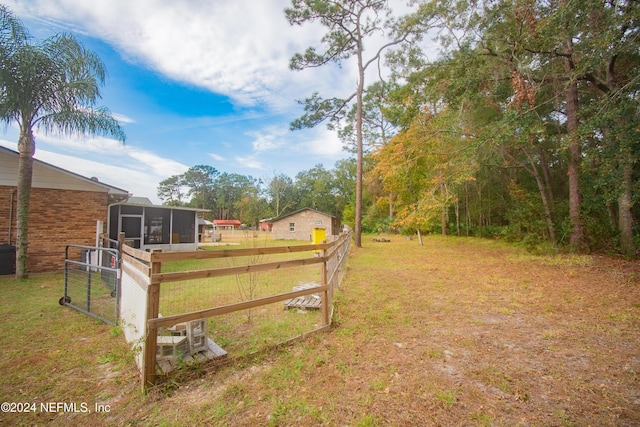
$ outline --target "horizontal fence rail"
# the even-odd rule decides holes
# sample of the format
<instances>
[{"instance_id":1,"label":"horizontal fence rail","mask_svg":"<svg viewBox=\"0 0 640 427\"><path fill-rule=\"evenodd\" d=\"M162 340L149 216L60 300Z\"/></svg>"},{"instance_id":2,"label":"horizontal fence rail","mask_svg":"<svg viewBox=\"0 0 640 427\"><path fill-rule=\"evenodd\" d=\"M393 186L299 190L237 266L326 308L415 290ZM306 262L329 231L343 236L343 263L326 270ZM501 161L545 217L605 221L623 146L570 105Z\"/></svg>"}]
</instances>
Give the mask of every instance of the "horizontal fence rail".
<instances>
[{"instance_id":1,"label":"horizontal fence rail","mask_svg":"<svg viewBox=\"0 0 640 427\"><path fill-rule=\"evenodd\" d=\"M277 344L308 333L328 328L331 322L333 293L339 285L343 274L351 239L351 233L344 233L329 243L182 252L143 251L127 246L122 246L122 295L135 295L135 301L122 302L128 313L122 313L125 336L141 348L137 358L141 373L143 390L154 383L159 365L162 371L169 370L174 363L193 360L204 361L209 358L224 357L229 349L230 353L241 354L265 343Z\"/></svg>"},{"instance_id":2,"label":"horizontal fence rail","mask_svg":"<svg viewBox=\"0 0 640 427\"><path fill-rule=\"evenodd\" d=\"M204 278L208 278L247 273L254 273L284 268L309 265L327 262L325 257L319 258L309 258L278 262L224 268L170 273L163 273L151 274L152 283L165 283L174 281L191 280Z\"/></svg>"}]
</instances>

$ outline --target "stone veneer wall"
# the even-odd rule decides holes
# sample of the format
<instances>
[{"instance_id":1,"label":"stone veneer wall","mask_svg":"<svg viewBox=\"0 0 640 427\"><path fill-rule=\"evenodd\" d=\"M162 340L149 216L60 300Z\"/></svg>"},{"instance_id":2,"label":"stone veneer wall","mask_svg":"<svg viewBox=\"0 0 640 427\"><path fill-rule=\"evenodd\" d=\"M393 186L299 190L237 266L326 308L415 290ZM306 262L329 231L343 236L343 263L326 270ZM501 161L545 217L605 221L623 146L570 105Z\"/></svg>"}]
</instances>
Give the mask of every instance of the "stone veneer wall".
<instances>
[{"instance_id":1,"label":"stone veneer wall","mask_svg":"<svg viewBox=\"0 0 640 427\"><path fill-rule=\"evenodd\" d=\"M286 217L273 223L272 234L274 239L287 239L306 240L311 241L311 237L313 228L323 228L326 230L327 238L334 233L332 226L332 218L315 211L309 210L305 210ZM295 232L290 231L289 226L290 223L295 223ZM322 224L316 224L317 221L322 221Z\"/></svg>"},{"instance_id":2,"label":"stone veneer wall","mask_svg":"<svg viewBox=\"0 0 640 427\"><path fill-rule=\"evenodd\" d=\"M29 225L28 258L28 272L41 272L62 271L64 267L65 248L67 244L95 245L96 221L102 220L106 227L107 219L108 194L100 192L32 188L31 193ZM0 186L0 244L8 244L10 191L16 187ZM17 194L14 194L11 239L11 244L15 245L16 239L16 216Z\"/></svg>"}]
</instances>

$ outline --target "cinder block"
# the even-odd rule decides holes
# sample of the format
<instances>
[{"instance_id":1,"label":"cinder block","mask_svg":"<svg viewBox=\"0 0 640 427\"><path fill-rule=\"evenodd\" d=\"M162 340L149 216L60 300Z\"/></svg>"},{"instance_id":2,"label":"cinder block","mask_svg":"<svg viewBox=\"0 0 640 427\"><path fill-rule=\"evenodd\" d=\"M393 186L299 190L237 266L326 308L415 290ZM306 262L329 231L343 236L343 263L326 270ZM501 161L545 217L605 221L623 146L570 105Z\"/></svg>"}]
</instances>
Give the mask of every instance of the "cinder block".
<instances>
[{"instance_id":1,"label":"cinder block","mask_svg":"<svg viewBox=\"0 0 640 427\"><path fill-rule=\"evenodd\" d=\"M173 336L187 336L187 327L186 323L180 323L175 325L168 328L167 329L170 335Z\"/></svg>"},{"instance_id":2,"label":"cinder block","mask_svg":"<svg viewBox=\"0 0 640 427\"><path fill-rule=\"evenodd\" d=\"M318 287L321 285L314 283L307 283L296 286L293 287L293 291L297 291L311 289ZM310 294L302 296L303 299L309 301L319 300L322 298L321 297L319 293L312 293L314 294Z\"/></svg>"},{"instance_id":3,"label":"cinder block","mask_svg":"<svg viewBox=\"0 0 640 427\"><path fill-rule=\"evenodd\" d=\"M187 331L187 335L189 343L189 349L191 354L194 354L198 352L203 351L207 349L207 319L199 319L192 321L188 322Z\"/></svg>"},{"instance_id":4,"label":"cinder block","mask_svg":"<svg viewBox=\"0 0 640 427\"><path fill-rule=\"evenodd\" d=\"M156 351L157 357L166 358L175 358L186 355L189 351L188 338L185 336L157 336L157 347Z\"/></svg>"}]
</instances>

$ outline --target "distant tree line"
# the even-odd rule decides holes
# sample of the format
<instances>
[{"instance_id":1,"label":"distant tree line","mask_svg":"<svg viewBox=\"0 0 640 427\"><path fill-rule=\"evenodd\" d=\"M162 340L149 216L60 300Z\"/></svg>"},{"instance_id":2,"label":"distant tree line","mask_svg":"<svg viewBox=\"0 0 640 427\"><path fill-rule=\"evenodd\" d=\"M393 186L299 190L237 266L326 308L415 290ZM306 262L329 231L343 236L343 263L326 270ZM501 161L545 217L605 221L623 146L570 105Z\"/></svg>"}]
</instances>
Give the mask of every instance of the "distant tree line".
<instances>
[{"instance_id":1,"label":"distant tree line","mask_svg":"<svg viewBox=\"0 0 640 427\"><path fill-rule=\"evenodd\" d=\"M307 207L332 215L342 221L347 204L354 202L355 169L355 161L350 159L337 162L333 170L325 169L321 163L308 170L302 171L292 178L284 174L275 173L270 177L261 179L234 173L220 172L212 166L198 164L182 174L172 176L162 181L158 187L158 197L167 205L196 207L210 210L209 219L237 219L247 226L257 226L260 220L275 217Z\"/></svg>"}]
</instances>

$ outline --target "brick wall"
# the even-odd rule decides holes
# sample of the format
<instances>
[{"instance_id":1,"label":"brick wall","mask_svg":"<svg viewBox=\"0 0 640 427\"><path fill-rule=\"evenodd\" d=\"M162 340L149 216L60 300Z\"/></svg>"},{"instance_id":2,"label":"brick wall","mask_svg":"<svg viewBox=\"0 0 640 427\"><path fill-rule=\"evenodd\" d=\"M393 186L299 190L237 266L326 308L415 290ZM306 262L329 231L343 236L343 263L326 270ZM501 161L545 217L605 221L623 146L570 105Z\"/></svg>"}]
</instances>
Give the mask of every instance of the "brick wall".
<instances>
[{"instance_id":1,"label":"brick wall","mask_svg":"<svg viewBox=\"0 0 640 427\"><path fill-rule=\"evenodd\" d=\"M107 224L107 213L108 197L107 193L82 191L32 188L31 193L29 225L28 258L28 272L37 272L61 271L64 267L65 246L68 244L95 245L96 221L100 220ZM15 187L0 186L0 244L7 244L9 221L10 189ZM11 243L15 245L16 233L16 211L17 197L14 195Z\"/></svg>"},{"instance_id":2,"label":"brick wall","mask_svg":"<svg viewBox=\"0 0 640 427\"><path fill-rule=\"evenodd\" d=\"M10 243L8 242L9 236L9 217L13 214L13 226L11 230L11 244L15 244L16 233L15 226L15 221L17 197L15 192L13 196L13 212L11 215L9 211L11 200L10 192L13 188L14 192L16 187L0 186L0 244L4 245Z\"/></svg>"},{"instance_id":3,"label":"brick wall","mask_svg":"<svg viewBox=\"0 0 640 427\"><path fill-rule=\"evenodd\" d=\"M306 240L311 241L311 237L313 228L325 228L328 239L334 233L331 217L312 210L304 210L281 219L273 223L272 234L275 239L287 239ZM290 231L290 223L295 223L295 231Z\"/></svg>"}]
</instances>

